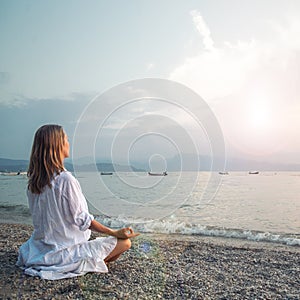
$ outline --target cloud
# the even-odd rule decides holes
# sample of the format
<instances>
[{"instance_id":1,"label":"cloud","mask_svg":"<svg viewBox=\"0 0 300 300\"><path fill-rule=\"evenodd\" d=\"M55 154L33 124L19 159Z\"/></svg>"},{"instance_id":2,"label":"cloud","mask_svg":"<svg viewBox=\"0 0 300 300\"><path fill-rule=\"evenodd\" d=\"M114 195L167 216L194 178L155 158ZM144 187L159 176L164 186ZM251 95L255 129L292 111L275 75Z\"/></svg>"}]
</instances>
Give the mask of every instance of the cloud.
<instances>
[{"instance_id":1,"label":"cloud","mask_svg":"<svg viewBox=\"0 0 300 300\"><path fill-rule=\"evenodd\" d=\"M286 20L286 24L284 25L281 24L272 20L268 20L266 23L276 32L279 38L282 45L285 45L285 49L286 48L293 50L299 50L300 48L300 23L299 18L289 16Z\"/></svg>"},{"instance_id":2,"label":"cloud","mask_svg":"<svg viewBox=\"0 0 300 300\"><path fill-rule=\"evenodd\" d=\"M0 103L0 134L2 141L0 152L0 157L28 159L34 132L39 127L44 124L51 123L61 124L68 134L71 139L77 120L84 109L88 102L88 97L83 95L80 96L76 94L74 97L73 101L61 101L61 99L51 98L40 101L23 97L20 105L11 105Z\"/></svg>"},{"instance_id":3,"label":"cloud","mask_svg":"<svg viewBox=\"0 0 300 300\"><path fill-rule=\"evenodd\" d=\"M225 41L222 47L215 47L214 42L211 36L210 30L200 13L194 10L191 13L195 26L201 37L204 48L204 51L202 50L195 55L190 57L186 57L183 64L177 66L171 73L169 79L181 82L192 88L207 100L226 96L239 90L246 80L246 75L257 66L257 58L259 51L259 46L255 40L247 41L239 41L235 44Z\"/></svg>"},{"instance_id":4,"label":"cloud","mask_svg":"<svg viewBox=\"0 0 300 300\"><path fill-rule=\"evenodd\" d=\"M200 34L203 38L203 44L205 49L208 50L214 50L214 42L212 38L211 37L210 29L209 28L205 22L203 18L199 12L195 10L194 10L190 12L190 13L193 19L194 25L195 23L196 28Z\"/></svg>"},{"instance_id":5,"label":"cloud","mask_svg":"<svg viewBox=\"0 0 300 300\"><path fill-rule=\"evenodd\" d=\"M296 133L300 127L299 118L295 118L292 112L299 111L300 107L299 97L300 91L300 20L293 18L286 18L285 24L269 20L264 23L270 34L263 39L256 38L249 40L231 41L225 40L217 46L212 37L213 35L199 11L192 11L191 14L195 27L199 33L203 47L196 54L188 56L170 72L169 79L180 82L191 88L206 100L217 114L226 137L233 137L230 142L243 147L242 151L248 152L250 148L254 154L261 153L266 155L283 149L296 151L300 150L300 143ZM251 129L252 124L258 121L258 116L262 114L262 106L269 119L257 124ZM246 108L254 104L256 111L251 111Z\"/></svg>"},{"instance_id":6,"label":"cloud","mask_svg":"<svg viewBox=\"0 0 300 300\"><path fill-rule=\"evenodd\" d=\"M231 45L223 49L217 49L214 51L202 53L194 57L190 57L186 58L184 64L177 67L174 70L170 75L170 79L181 82L192 88L207 100L225 96L239 90L246 80L244 70L252 70L255 59L255 51L246 53L245 52L244 48L250 49L255 47L255 43L251 42L247 46L239 44L235 46Z\"/></svg>"},{"instance_id":7,"label":"cloud","mask_svg":"<svg viewBox=\"0 0 300 300\"><path fill-rule=\"evenodd\" d=\"M282 81L286 82L289 78L282 72L288 73L288 70L294 68L291 61L296 59L296 62L299 67L300 31L300 21L291 19L285 27L274 22L268 21L268 25L275 35L276 39L262 41L255 39L243 41L230 42L225 40L219 47L214 46L214 42L211 36L210 30L204 19L200 13L195 10L191 12L195 27L200 34L204 49L200 50L196 55L186 57L182 64L176 66L170 73L169 78L176 81L183 83L192 88L208 101L216 98L225 97L240 92L258 78L262 79L267 82Z\"/></svg>"}]
</instances>

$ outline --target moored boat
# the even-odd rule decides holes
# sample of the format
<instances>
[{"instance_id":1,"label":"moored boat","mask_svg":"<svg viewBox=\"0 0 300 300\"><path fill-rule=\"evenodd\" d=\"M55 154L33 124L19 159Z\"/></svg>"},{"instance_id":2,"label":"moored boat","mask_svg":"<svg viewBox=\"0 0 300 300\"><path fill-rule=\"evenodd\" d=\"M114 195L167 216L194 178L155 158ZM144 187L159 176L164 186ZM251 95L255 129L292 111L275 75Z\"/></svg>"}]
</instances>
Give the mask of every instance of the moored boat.
<instances>
[{"instance_id":1,"label":"moored boat","mask_svg":"<svg viewBox=\"0 0 300 300\"><path fill-rule=\"evenodd\" d=\"M229 173L227 172L219 172L220 175L229 175Z\"/></svg>"},{"instance_id":2,"label":"moored boat","mask_svg":"<svg viewBox=\"0 0 300 300\"><path fill-rule=\"evenodd\" d=\"M113 172L102 172L99 174L104 175L113 175Z\"/></svg>"},{"instance_id":3,"label":"moored boat","mask_svg":"<svg viewBox=\"0 0 300 300\"><path fill-rule=\"evenodd\" d=\"M153 176L164 176L168 175L166 171L162 172L164 173L158 173L148 172L148 175Z\"/></svg>"},{"instance_id":4,"label":"moored boat","mask_svg":"<svg viewBox=\"0 0 300 300\"><path fill-rule=\"evenodd\" d=\"M7 176L14 176L23 175L27 175L27 172L17 171L19 172L0 172L0 175Z\"/></svg>"}]
</instances>

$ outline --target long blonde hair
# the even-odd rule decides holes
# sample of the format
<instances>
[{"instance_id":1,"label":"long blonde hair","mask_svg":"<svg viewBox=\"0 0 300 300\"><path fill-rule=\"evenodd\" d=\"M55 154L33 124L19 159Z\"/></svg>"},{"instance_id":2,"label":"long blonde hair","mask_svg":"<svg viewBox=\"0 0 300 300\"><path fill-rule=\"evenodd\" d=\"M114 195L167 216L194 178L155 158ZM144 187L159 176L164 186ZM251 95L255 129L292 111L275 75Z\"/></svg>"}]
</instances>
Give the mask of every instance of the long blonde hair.
<instances>
[{"instance_id":1,"label":"long blonde hair","mask_svg":"<svg viewBox=\"0 0 300 300\"><path fill-rule=\"evenodd\" d=\"M51 181L55 173L58 174L64 170L63 160L64 158L62 154L63 150L65 135L64 131L62 127L58 125L54 125L45 125L39 128L36 132L34 138L27 175L29 179L28 182L28 189L33 193L40 194L43 190L45 186L51 187Z\"/></svg>"}]
</instances>

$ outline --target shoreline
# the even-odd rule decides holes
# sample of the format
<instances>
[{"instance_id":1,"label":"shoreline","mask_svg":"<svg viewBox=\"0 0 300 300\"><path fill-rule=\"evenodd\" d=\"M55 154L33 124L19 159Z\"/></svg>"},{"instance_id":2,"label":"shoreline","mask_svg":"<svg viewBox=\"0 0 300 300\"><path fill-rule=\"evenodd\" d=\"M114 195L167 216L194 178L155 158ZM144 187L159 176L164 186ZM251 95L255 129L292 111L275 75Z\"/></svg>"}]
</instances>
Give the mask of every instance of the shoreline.
<instances>
[{"instance_id":1,"label":"shoreline","mask_svg":"<svg viewBox=\"0 0 300 300\"><path fill-rule=\"evenodd\" d=\"M42 280L36 277L31 277L23 274L22 270L15 266L18 248L28 239L32 231L32 226L23 224L10 224L0 223L1 259L1 284L0 299L155 299L252 299L256 298L265 299L300 299L299 289L300 283L300 248L296 247L272 243L257 242L245 240L199 236L188 236L157 234L143 234L133 240L131 249L118 260L110 264L108 273L90 273L80 277L53 281ZM93 233L92 238L100 235Z\"/></svg>"},{"instance_id":2,"label":"shoreline","mask_svg":"<svg viewBox=\"0 0 300 300\"><path fill-rule=\"evenodd\" d=\"M202 239L214 240L214 242L222 241L226 242L227 241L231 244L247 243L255 245L261 245L264 247L268 247L272 245L280 247L280 246L300 248L300 234L290 233L266 232L253 230L235 229L227 229L230 233L227 237L223 232L224 228L219 230L221 231L220 235L216 234L205 233L201 233L187 234L179 232L175 233L162 233L164 232L156 233L146 232L141 232L143 235L163 237L166 236L169 238L178 236L182 240L197 239L204 240ZM0 224L10 224L19 225L32 226L32 218L25 217L20 219L19 215L17 220L13 219L4 219L0 220ZM246 235L250 232L252 236ZM102 221L96 218L99 222L103 222ZM131 226L126 224L123 226ZM216 227L214 230L218 230ZM263 237L259 237L260 234ZM109 224L106 226L110 226Z\"/></svg>"}]
</instances>

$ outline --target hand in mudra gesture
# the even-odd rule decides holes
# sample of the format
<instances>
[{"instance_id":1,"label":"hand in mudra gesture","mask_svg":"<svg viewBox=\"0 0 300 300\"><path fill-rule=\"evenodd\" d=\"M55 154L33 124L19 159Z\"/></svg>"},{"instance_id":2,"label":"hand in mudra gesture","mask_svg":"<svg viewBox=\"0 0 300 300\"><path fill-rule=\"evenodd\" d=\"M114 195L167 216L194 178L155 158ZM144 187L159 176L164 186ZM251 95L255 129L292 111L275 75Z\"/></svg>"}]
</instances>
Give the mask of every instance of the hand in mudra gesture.
<instances>
[{"instance_id":1,"label":"hand in mudra gesture","mask_svg":"<svg viewBox=\"0 0 300 300\"><path fill-rule=\"evenodd\" d=\"M129 227L125 227L127 228L122 228L118 230L115 230L115 232L114 236L121 239L133 238L139 235L139 233L135 233L133 229Z\"/></svg>"}]
</instances>

